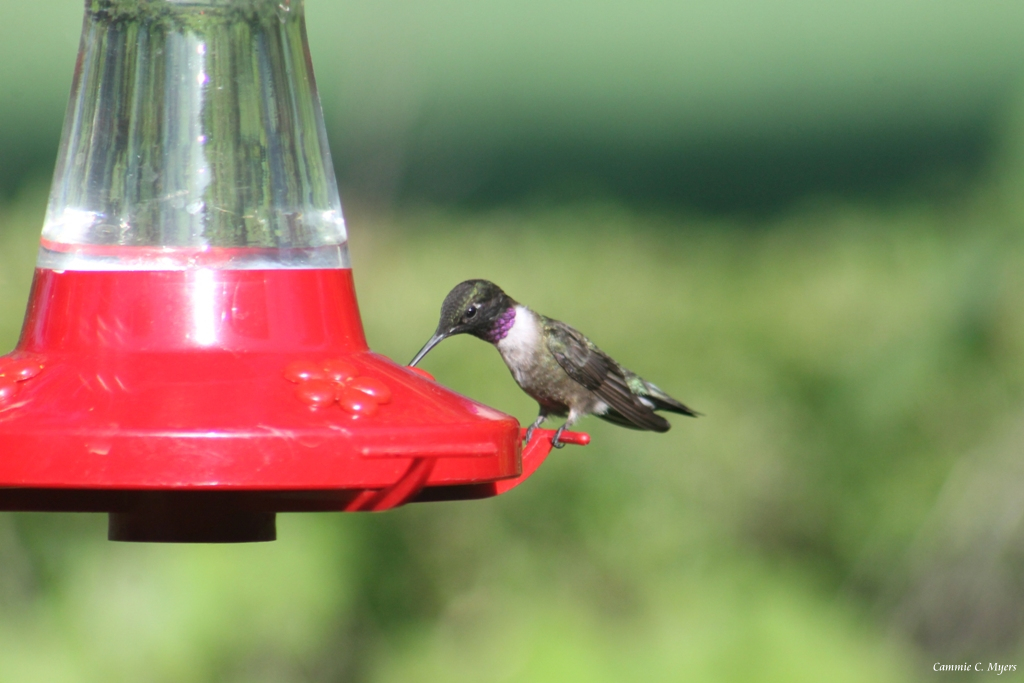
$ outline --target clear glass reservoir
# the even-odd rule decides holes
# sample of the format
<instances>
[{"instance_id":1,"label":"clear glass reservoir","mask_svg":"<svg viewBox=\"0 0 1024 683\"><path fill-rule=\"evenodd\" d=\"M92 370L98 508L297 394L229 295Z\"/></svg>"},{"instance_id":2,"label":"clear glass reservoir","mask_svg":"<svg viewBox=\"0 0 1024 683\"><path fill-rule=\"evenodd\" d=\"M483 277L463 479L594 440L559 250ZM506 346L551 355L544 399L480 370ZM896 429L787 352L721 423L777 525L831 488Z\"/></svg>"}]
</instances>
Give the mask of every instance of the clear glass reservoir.
<instances>
[{"instance_id":1,"label":"clear glass reservoir","mask_svg":"<svg viewBox=\"0 0 1024 683\"><path fill-rule=\"evenodd\" d=\"M38 267L55 270L179 270L195 268L263 269L348 268L347 237L307 44L302 0L86 0L83 33L43 231Z\"/></svg>"}]
</instances>

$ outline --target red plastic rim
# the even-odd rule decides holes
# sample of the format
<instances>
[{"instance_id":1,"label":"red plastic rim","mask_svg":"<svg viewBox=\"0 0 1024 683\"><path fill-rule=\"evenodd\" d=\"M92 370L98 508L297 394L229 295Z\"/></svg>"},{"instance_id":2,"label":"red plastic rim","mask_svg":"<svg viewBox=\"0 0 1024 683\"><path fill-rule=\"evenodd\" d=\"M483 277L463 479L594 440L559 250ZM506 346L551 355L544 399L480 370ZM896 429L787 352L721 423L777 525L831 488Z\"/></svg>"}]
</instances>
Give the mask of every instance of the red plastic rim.
<instances>
[{"instance_id":1,"label":"red plastic rim","mask_svg":"<svg viewBox=\"0 0 1024 683\"><path fill-rule=\"evenodd\" d=\"M16 352L0 363L0 486L67 489L282 490L376 489L392 485L417 458L434 460L423 485L473 484L519 475L517 420L467 399L367 349L359 319L350 269L324 270L214 270L119 272L37 271L25 327Z\"/></svg>"}]
</instances>

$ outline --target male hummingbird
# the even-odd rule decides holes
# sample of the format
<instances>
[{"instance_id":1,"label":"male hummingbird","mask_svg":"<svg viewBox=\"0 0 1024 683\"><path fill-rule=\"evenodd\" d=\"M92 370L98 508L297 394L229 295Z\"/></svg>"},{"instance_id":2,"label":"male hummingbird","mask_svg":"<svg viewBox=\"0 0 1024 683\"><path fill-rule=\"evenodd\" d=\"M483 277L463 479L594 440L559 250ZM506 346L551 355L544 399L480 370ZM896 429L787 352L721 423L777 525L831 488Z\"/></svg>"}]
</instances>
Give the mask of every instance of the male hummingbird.
<instances>
[{"instance_id":1,"label":"male hummingbird","mask_svg":"<svg viewBox=\"0 0 1024 683\"><path fill-rule=\"evenodd\" d=\"M553 438L553 447L562 447L558 437L583 416L593 414L615 424L635 429L662 432L669 430L670 423L654 411L664 410L696 417L698 413L617 363L577 330L562 322L546 317L515 301L496 285L488 280L475 279L462 282L453 288L442 304L439 323L435 333L408 365L415 366L433 347L446 338L458 334L471 334L496 346L518 385L540 405L539 415L526 434L527 443L535 429L550 415L568 417Z\"/></svg>"}]
</instances>

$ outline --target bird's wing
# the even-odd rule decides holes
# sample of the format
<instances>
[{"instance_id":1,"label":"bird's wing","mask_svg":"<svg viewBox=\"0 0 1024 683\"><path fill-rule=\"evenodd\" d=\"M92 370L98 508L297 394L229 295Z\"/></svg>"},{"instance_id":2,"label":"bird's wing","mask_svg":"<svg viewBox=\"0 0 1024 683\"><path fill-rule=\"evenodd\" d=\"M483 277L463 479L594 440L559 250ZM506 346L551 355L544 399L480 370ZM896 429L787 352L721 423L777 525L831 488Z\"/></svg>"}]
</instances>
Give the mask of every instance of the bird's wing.
<instances>
[{"instance_id":1,"label":"bird's wing","mask_svg":"<svg viewBox=\"0 0 1024 683\"><path fill-rule=\"evenodd\" d=\"M670 428L668 421L654 413L653 406L645 404L630 389L626 371L575 329L559 321L547 319L545 323L548 350L570 378L592 392L612 410L636 428L663 432Z\"/></svg>"},{"instance_id":2,"label":"bird's wing","mask_svg":"<svg viewBox=\"0 0 1024 683\"><path fill-rule=\"evenodd\" d=\"M601 419L616 425L631 429L642 430L643 428L639 427L612 408L608 408L604 413L595 415Z\"/></svg>"},{"instance_id":3,"label":"bird's wing","mask_svg":"<svg viewBox=\"0 0 1024 683\"><path fill-rule=\"evenodd\" d=\"M585 337L572 327L556 320L544 320L547 347L559 364L571 378L591 391L596 391L604 382L614 362L595 347Z\"/></svg>"}]
</instances>

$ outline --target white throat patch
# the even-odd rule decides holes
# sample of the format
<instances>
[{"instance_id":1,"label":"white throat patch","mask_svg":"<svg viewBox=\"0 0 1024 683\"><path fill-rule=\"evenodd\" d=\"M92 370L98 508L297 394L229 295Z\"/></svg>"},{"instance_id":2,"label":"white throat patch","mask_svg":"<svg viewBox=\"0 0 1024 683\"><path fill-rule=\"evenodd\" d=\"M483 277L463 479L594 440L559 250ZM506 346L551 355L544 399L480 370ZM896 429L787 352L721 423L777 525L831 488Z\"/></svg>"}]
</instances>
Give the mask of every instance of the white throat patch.
<instances>
[{"instance_id":1,"label":"white throat patch","mask_svg":"<svg viewBox=\"0 0 1024 683\"><path fill-rule=\"evenodd\" d=\"M518 304L515 308L516 317L512 327L504 338L498 341L496 345L501 355L516 377L519 378L519 369L529 364L542 343L540 331L540 322L532 311L524 306Z\"/></svg>"}]
</instances>

